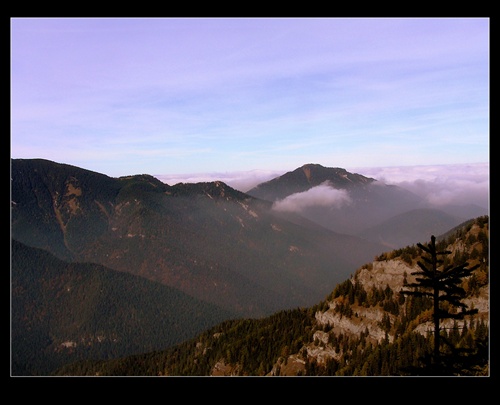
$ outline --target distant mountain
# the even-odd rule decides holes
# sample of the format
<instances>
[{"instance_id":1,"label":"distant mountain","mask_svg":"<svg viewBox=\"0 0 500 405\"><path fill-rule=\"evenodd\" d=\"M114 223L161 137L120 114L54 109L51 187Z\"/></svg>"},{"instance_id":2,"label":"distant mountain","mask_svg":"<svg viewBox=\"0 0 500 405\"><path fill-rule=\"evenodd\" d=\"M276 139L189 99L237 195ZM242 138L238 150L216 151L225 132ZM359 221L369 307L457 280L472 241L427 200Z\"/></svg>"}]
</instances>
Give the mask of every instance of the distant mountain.
<instances>
[{"instance_id":1,"label":"distant mountain","mask_svg":"<svg viewBox=\"0 0 500 405\"><path fill-rule=\"evenodd\" d=\"M167 348L191 338L212 326L236 315L211 304L197 300L173 288L126 273L114 271L97 264L83 263L70 263L59 260L45 250L29 247L13 239L12 243L11 296L11 321L12 375L48 375L58 367L79 360L98 359L102 360Z\"/></svg>"},{"instance_id":2,"label":"distant mountain","mask_svg":"<svg viewBox=\"0 0 500 405\"><path fill-rule=\"evenodd\" d=\"M448 214L454 216L458 218L463 218L470 219L475 218L489 214L489 210L478 205L474 204L457 205L455 204L447 204L442 206L436 206L435 208L439 210L444 211Z\"/></svg>"},{"instance_id":3,"label":"distant mountain","mask_svg":"<svg viewBox=\"0 0 500 405\"><path fill-rule=\"evenodd\" d=\"M385 247L355 236L337 233L292 215L281 215L273 210L270 203L235 190L221 182L168 185L149 175L136 175L114 178L73 166L40 159L12 159L12 238L30 246L44 249L62 260L97 263L112 269L129 273L175 288L197 299L211 303L241 316L261 316L281 309L309 305L321 298L356 267L373 259Z\"/></svg>"},{"instance_id":4,"label":"distant mountain","mask_svg":"<svg viewBox=\"0 0 500 405\"><path fill-rule=\"evenodd\" d=\"M376 243L381 243L390 248L401 248L432 233L438 233L468 219L487 214L487 211L476 206L450 206L444 205L437 208L431 206L419 196L403 188L393 185L388 185L375 179L349 172L341 168L329 168L316 164L307 164L299 168L266 182L260 184L248 191L249 195L272 202L276 211L292 211L333 231L345 234L356 235ZM428 216L433 211L435 221L431 227ZM438 218L438 209L442 217ZM336 195L341 198L335 200Z\"/></svg>"},{"instance_id":5,"label":"distant mountain","mask_svg":"<svg viewBox=\"0 0 500 405\"><path fill-rule=\"evenodd\" d=\"M327 182L334 188L339 189L350 189L370 184L377 180L358 174L350 173L341 168L328 168L318 164L306 164L301 167L266 182L262 183L251 189L246 193L252 196L270 201L275 201L283 199L288 196L296 193L303 192Z\"/></svg>"},{"instance_id":6,"label":"distant mountain","mask_svg":"<svg viewBox=\"0 0 500 405\"><path fill-rule=\"evenodd\" d=\"M414 209L404 213L396 215L377 225L368 228L358 235L367 239L377 241L390 249L394 249L415 244L426 239L430 234L439 235L447 231L457 225L463 222L463 218L458 217L451 215L439 210L427 208Z\"/></svg>"},{"instance_id":7,"label":"distant mountain","mask_svg":"<svg viewBox=\"0 0 500 405\"><path fill-rule=\"evenodd\" d=\"M194 338L169 349L100 362L82 362L62 367L54 373L59 376L90 375L141 376L395 376L437 375L425 374L426 370L421 360L433 352L433 338L429 331L433 329L432 300L426 297L417 297L400 294L408 284L415 281L414 272L420 269L418 262L423 262L425 253L415 245L387 252L360 267L335 287L326 298L310 307L279 311L267 317L256 319L240 319L224 321ZM470 309L478 309L476 314L467 316L464 320L448 318L441 320L443 345L440 349L442 358L447 366L445 375L472 376L489 376L489 244L489 218L486 216L467 221L437 238L438 250L450 252L447 263L454 266L468 263L468 268L479 266L461 284L466 298L459 300ZM429 237L420 242L427 246Z\"/></svg>"},{"instance_id":8,"label":"distant mountain","mask_svg":"<svg viewBox=\"0 0 500 405\"><path fill-rule=\"evenodd\" d=\"M297 211L301 215L324 226L336 232L348 234L357 234L368 227L373 226L399 213L421 207L422 199L416 195L399 187L385 184L359 174L350 173L340 168L327 168L317 164L306 164L298 169L261 184L248 191L249 195L277 203L291 197L299 201L307 198L307 192L311 192L314 187L323 186L322 190L315 193L316 198L308 204L303 204ZM323 203L320 192L326 193L328 188L343 191L347 197L341 205L334 202L330 204ZM279 209L279 205L275 204L276 209Z\"/></svg>"}]
</instances>

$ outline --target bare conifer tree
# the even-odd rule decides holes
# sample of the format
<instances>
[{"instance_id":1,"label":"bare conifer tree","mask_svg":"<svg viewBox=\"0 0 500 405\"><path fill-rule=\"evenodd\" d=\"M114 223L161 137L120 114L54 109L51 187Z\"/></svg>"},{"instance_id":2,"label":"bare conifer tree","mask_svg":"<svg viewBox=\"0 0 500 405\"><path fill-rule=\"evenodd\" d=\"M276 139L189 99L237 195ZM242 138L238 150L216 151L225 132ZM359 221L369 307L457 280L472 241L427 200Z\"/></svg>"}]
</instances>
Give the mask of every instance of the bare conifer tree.
<instances>
[{"instance_id":1,"label":"bare conifer tree","mask_svg":"<svg viewBox=\"0 0 500 405\"><path fill-rule=\"evenodd\" d=\"M476 309L468 309L467 305L462 302L466 295L466 291L460 286L464 277L469 276L473 270L480 266L477 265L467 269L468 262L457 265L453 264L445 266L442 257L452 253L449 251L438 251L436 247L436 238L432 234L430 243L426 246L419 243L416 245L427 254L422 256L423 262L418 261L417 264L421 270L410 273L416 276L416 282L406 285L411 291L405 290L401 291L402 294L431 298L433 302L434 340L434 347L431 366L434 370L438 370L440 362L440 321L447 318L456 319L463 319L467 315L473 315L479 311ZM445 302L449 303L446 310L442 304Z\"/></svg>"}]
</instances>

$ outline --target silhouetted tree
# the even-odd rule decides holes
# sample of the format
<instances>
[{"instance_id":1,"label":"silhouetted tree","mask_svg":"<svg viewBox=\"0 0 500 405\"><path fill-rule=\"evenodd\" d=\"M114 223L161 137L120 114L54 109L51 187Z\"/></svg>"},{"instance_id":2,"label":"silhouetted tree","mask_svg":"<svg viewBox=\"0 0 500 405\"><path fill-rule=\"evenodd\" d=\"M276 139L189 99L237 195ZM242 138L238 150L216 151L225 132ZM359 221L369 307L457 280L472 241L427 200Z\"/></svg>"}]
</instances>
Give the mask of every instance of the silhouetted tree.
<instances>
[{"instance_id":1,"label":"silhouetted tree","mask_svg":"<svg viewBox=\"0 0 500 405\"><path fill-rule=\"evenodd\" d=\"M427 254L422 256L423 262L418 261L417 264L421 270L410 273L416 276L416 282L406 285L413 290L402 290L401 293L420 297L430 297L433 301L434 343L433 355L428 358L431 364L431 368L436 371L440 366L440 321L447 318L456 319L463 319L467 315L473 315L479 311L476 309L467 309L467 305L461 301L465 298L466 292L460 285L463 278L469 276L479 265L467 269L468 263L464 262L456 266L452 265L443 265L444 261L441 257L450 254L450 251L438 251L436 248L436 238L432 234L430 243L426 246L419 243L416 245ZM446 309L440 304L445 302L449 304Z\"/></svg>"}]
</instances>

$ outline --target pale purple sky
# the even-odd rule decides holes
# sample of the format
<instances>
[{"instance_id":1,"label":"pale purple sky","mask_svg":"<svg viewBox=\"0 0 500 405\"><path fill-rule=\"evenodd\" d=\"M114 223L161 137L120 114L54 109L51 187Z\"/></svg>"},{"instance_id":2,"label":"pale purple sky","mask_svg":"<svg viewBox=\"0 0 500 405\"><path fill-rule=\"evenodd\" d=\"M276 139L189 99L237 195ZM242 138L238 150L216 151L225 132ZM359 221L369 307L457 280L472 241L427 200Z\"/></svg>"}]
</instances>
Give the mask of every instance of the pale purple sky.
<instances>
[{"instance_id":1,"label":"pale purple sky","mask_svg":"<svg viewBox=\"0 0 500 405\"><path fill-rule=\"evenodd\" d=\"M11 18L11 157L16 158L44 158L74 165L116 177L130 174L179 175L207 173L286 172L307 163L347 168L489 163L489 18L378 18L131 18Z\"/></svg>"}]
</instances>

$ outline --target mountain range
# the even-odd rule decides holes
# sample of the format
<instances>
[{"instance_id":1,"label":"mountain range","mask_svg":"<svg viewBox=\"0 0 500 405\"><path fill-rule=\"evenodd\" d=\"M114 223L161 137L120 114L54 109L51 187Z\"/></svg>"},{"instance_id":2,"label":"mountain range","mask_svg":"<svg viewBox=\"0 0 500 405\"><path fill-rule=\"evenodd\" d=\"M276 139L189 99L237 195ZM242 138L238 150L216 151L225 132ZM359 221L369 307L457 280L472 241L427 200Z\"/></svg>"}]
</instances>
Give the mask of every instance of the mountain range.
<instances>
[{"instance_id":1,"label":"mountain range","mask_svg":"<svg viewBox=\"0 0 500 405\"><path fill-rule=\"evenodd\" d=\"M149 175L139 175L114 178L76 167L44 160L15 160L12 165L12 238L29 246L44 249L63 260L98 263L111 269L131 273L178 289L187 294L245 316L261 316L279 309L312 304L322 297L354 268L371 259L382 250L382 245L354 236L339 234L294 214L283 216L270 209L272 203L249 196L220 182L168 185Z\"/></svg>"},{"instance_id":2,"label":"mountain range","mask_svg":"<svg viewBox=\"0 0 500 405\"><path fill-rule=\"evenodd\" d=\"M29 373L24 365L34 353L46 353L53 367L71 359L80 359L85 350L102 359L172 345L224 319L269 316L277 311L314 305L358 268L395 244L416 241L415 224L426 224L419 231L423 241L432 233L439 234L462 222L462 218L422 208L420 199L408 191L339 169L307 165L243 193L219 181L168 185L147 174L114 178L82 168L41 159L12 159L11 164L11 208L13 327L12 333L16 349L16 369ZM127 303L133 285L143 286L140 294ZM144 308L142 295L154 299L155 306ZM130 331L148 329L156 324L142 339ZM113 319L127 319L121 330ZM290 209L297 201L301 201L300 210ZM50 357L54 352L62 353L57 361ZM321 193L310 199L310 191ZM78 316L80 302L85 309ZM109 291L102 296L96 290ZM99 307L109 308L101 314ZM327 193L326 203L320 197ZM193 323L187 328L185 319ZM57 312L61 305L67 310Z\"/></svg>"},{"instance_id":3,"label":"mountain range","mask_svg":"<svg viewBox=\"0 0 500 405\"><path fill-rule=\"evenodd\" d=\"M442 362L438 372L425 360L433 348L433 331L432 300L426 297L406 296L401 292L417 279L415 272L426 253L415 245L382 254L359 268L347 279L341 283L322 301L311 307L279 311L267 317L256 319L239 319L225 321L172 348L102 361L81 361L63 366L52 374L59 376L333 376L489 376L489 279L488 216L464 222L437 238L437 248L448 255L448 265L457 266L465 264L476 269L459 284L464 294L463 305L478 312L461 319L441 319L441 340L445 342L440 349Z\"/></svg>"}]
</instances>

